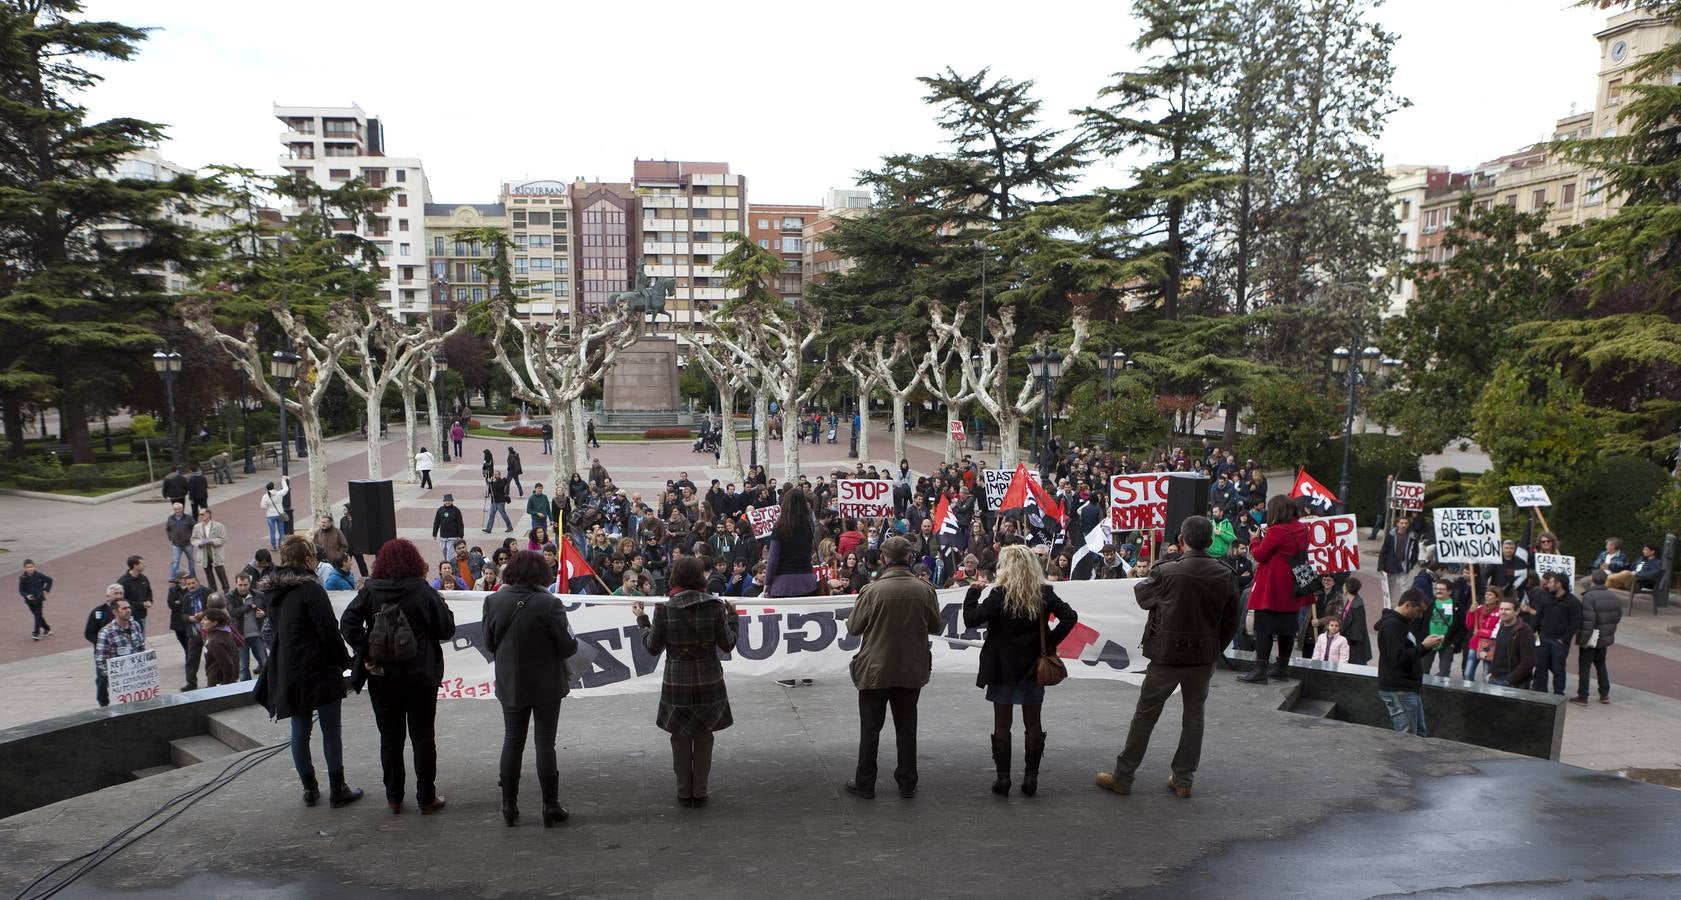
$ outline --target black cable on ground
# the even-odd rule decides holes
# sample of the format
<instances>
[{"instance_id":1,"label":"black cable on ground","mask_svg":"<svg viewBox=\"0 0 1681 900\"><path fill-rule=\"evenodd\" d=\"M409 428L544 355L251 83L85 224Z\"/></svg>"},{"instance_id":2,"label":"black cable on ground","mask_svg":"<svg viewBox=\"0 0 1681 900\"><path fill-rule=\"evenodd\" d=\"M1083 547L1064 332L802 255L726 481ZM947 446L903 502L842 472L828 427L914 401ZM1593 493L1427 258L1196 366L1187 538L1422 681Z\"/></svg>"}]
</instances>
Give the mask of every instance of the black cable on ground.
<instances>
[{"instance_id":1,"label":"black cable on ground","mask_svg":"<svg viewBox=\"0 0 1681 900\"><path fill-rule=\"evenodd\" d=\"M167 801L151 813L114 835L98 848L61 863L41 874L15 895L15 900L44 900L57 894L94 869L134 843L168 824L199 801L232 783L245 773L290 747L290 742L285 742L256 749L232 761L216 776L207 783L190 788ZM55 884L43 885L72 867L76 867ZM31 892L39 887L41 891L32 895Z\"/></svg>"}]
</instances>

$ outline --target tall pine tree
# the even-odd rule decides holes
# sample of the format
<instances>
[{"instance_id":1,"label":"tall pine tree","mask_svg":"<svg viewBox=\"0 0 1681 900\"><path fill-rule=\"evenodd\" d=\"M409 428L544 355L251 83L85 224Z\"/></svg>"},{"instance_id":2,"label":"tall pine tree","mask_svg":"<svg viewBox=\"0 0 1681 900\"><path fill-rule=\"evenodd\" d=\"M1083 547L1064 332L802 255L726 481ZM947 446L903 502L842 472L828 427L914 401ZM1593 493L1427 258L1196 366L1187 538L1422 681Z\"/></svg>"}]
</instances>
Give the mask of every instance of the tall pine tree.
<instances>
[{"instance_id":1,"label":"tall pine tree","mask_svg":"<svg viewBox=\"0 0 1681 900\"><path fill-rule=\"evenodd\" d=\"M82 5L76 0L5 0L0 3L0 257L0 327L11 361L0 384L6 394L8 431L20 424L13 413L19 387L49 393L60 410L62 434L77 462L94 461L86 420L122 372L125 357L130 371L144 371L140 360L161 342L151 327L170 304L157 273L171 262L187 272L207 249L189 229L169 219L170 211L204 192L204 183L188 175L159 180L115 178L114 170L125 155L162 140L162 126L130 117L91 122L76 96L101 80L80 63L90 59L129 60L146 35L142 30L113 22L78 20ZM113 246L96 230L98 224L119 224L145 238L133 246Z\"/></svg>"}]
</instances>

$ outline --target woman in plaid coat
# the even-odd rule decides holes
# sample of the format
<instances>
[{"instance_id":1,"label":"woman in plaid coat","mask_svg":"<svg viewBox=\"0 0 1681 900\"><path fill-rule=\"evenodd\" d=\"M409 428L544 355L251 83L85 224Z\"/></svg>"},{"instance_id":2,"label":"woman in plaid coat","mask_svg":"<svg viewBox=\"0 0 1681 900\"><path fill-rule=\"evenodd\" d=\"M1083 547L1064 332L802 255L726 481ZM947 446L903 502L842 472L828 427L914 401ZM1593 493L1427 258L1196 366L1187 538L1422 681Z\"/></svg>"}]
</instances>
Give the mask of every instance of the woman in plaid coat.
<instances>
[{"instance_id":1,"label":"woman in plaid coat","mask_svg":"<svg viewBox=\"0 0 1681 900\"><path fill-rule=\"evenodd\" d=\"M713 733L734 724L717 650L732 651L736 645L737 620L734 608L705 592L706 566L699 557L687 556L674 561L670 579L672 594L667 602L655 607L651 621L640 602L632 605L646 647L652 654L667 653L656 725L670 733L680 806L704 806L714 743Z\"/></svg>"}]
</instances>

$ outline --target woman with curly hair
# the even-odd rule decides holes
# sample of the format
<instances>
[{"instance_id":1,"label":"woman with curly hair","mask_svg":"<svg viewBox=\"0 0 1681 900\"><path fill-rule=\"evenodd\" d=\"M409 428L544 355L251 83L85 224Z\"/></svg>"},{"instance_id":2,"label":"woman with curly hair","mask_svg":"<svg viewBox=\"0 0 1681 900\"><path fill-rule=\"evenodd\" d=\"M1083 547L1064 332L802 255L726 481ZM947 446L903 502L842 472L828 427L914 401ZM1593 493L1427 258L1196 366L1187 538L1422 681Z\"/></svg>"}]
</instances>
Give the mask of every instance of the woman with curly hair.
<instances>
[{"instance_id":1,"label":"woman with curly hair","mask_svg":"<svg viewBox=\"0 0 1681 900\"><path fill-rule=\"evenodd\" d=\"M436 744L434 732L437 698L444 671L441 643L455 636L454 616L443 598L424 581L426 563L412 543L400 538L387 541L380 549L368 580L340 618L340 631L355 655L351 687L359 691L367 683L380 740L380 753L387 803L393 815L402 811L406 773L403 756L405 734L412 741L417 805L423 816L444 808L445 798L436 792ZM407 622L415 640L412 651L394 650L370 640L376 618L386 615L393 605Z\"/></svg>"},{"instance_id":2,"label":"woman with curly hair","mask_svg":"<svg viewBox=\"0 0 1681 900\"><path fill-rule=\"evenodd\" d=\"M1007 797L1011 784L1011 734L1013 706L1021 706L1025 735L1025 768L1021 789L1026 797L1036 794L1038 771L1045 747L1046 733L1042 730L1041 709L1046 690L1033 675L1043 647L1052 652L1075 629L1077 615L1045 580L1040 560L1023 544L1007 545L999 555L997 585L981 600L986 581L979 577L966 592L962 617L967 628L986 627L976 684L986 690L986 699L994 705L995 728L991 738L996 777L992 792ZM1057 626L1050 628L1048 618L1055 617Z\"/></svg>"}]
</instances>

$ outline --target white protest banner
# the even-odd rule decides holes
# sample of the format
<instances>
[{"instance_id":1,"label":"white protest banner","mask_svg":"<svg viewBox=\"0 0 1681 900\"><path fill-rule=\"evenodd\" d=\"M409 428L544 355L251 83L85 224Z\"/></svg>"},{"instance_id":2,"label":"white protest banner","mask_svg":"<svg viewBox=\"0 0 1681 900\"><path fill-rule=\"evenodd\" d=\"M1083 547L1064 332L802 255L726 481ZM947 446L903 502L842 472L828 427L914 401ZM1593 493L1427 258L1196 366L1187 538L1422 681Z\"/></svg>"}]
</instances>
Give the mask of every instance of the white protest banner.
<instances>
[{"instance_id":1,"label":"white protest banner","mask_svg":"<svg viewBox=\"0 0 1681 900\"><path fill-rule=\"evenodd\" d=\"M863 518L891 518L895 515L892 496L893 482L875 479L837 479L836 484L835 504L841 516Z\"/></svg>"},{"instance_id":2,"label":"white protest banner","mask_svg":"<svg viewBox=\"0 0 1681 900\"><path fill-rule=\"evenodd\" d=\"M738 599L738 642L735 651L719 654L726 678L846 677L860 640L844 627L857 596ZM573 697L635 693L658 693L662 687L663 659L648 653L628 607L639 598L651 606L658 600L645 598L564 595L570 628L593 663L589 671L573 681ZM1070 677L1139 681L1128 673L1132 662L1127 648L1137 646L1146 619L1132 596L1136 579L1058 583L1057 594L1081 612L1075 630L1057 648L1057 655L1065 661ZM494 662L485 647L480 616L486 593L445 591L444 595L457 622L455 637L443 644L445 673L439 699L495 698ZM950 589L937 594L944 630L931 638L934 670L973 678L984 631L964 627L961 614L964 589ZM331 592L330 597L338 616L356 595L352 592Z\"/></svg>"},{"instance_id":3,"label":"white protest banner","mask_svg":"<svg viewBox=\"0 0 1681 900\"><path fill-rule=\"evenodd\" d=\"M1540 485L1511 485L1509 490L1517 506L1521 508L1551 507L1550 499L1544 486Z\"/></svg>"},{"instance_id":4,"label":"white protest banner","mask_svg":"<svg viewBox=\"0 0 1681 900\"><path fill-rule=\"evenodd\" d=\"M1434 511L1437 561L1445 563L1497 563L1502 561L1500 513L1494 508L1457 508L1439 508Z\"/></svg>"},{"instance_id":5,"label":"white protest banner","mask_svg":"<svg viewBox=\"0 0 1681 900\"><path fill-rule=\"evenodd\" d=\"M1331 517L1308 517L1300 520L1309 532L1308 555L1316 570L1322 574L1358 571L1360 565L1357 526L1354 514L1345 514Z\"/></svg>"},{"instance_id":6,"label":"white protest banner","mask_svg":"<svg viewBox=\"0 0 1681 900\"><path fill-rule=\"evenodd\" d=\"M1549 572L1555 572L1568 576L1573 582L1576 576L1576 558L1570 555L1546 554L1536 553L1535 558L1535 570L1538 577Z\"/></svg>"},{"instance_id":7,"label":"white protest banner","mask_svg":"<svg viewBox=\"0 0 1681 900\"><path fill-rule=\"evenodd\" d=\"M147 650L114 658L106 662L109 696L112 702L120 704L156 699L161 695L160 677L156 650Z\"/></svg>"},{"instance_id":8,"label":"white protest banner","mask_svg":"<svg viewBox=\"0 0 1681 900\"><path fill-rule=\"evenodd\" d=\"M1110 519L1113 531L1140 531L1164 528L1170 475L1166 472L1111 475L1110 492Z\"/></svg>"},{"instance_id":9,"label":"white protest banner","mask_svg":"<svg viewBox=\"0 0 1681 900\"><path fill-rule=\"evenodd\" d=\"M1423 511L1425 484L1418 482L1395 481L1393 485L1393 505L1405 511Z\"/></svg>"},{"instance_id":10,"label":"white protest banner","mask_svg":"<svg viewBox=\"0 0 1681 900\"><path fill-rule=\"evenodd\" d=\"M960 444L966 442L966 434L964 424L961 420L954 419L948 422L948 432L952 441Z\"/></svg>"},{"instance_id":11,"label":"white protest banner","mask_svg":"<svg viewBox=\"0 0 1681 900\"><path fill-rule=\"evenodd\" d=\"M983 481L988 509L996 510L1003 499L1013 475L1014 469L982 469L981 473ZM1042 485L1042 478L1038 472L1030 470L1029 475L1033 482Z\"/></svg>"},{"instance_id":12,"label":"white protest banner","mask_svg":"<svg viewBox=\"0 0 1681 900\"><path fill-rule=\"evenodd\" d=\"M747 516L752 528L754 537L761 539L769 536L780 516L780 506L770 506L761 508L749 507L747 511Z\"/></svg>"}]
</instances>

